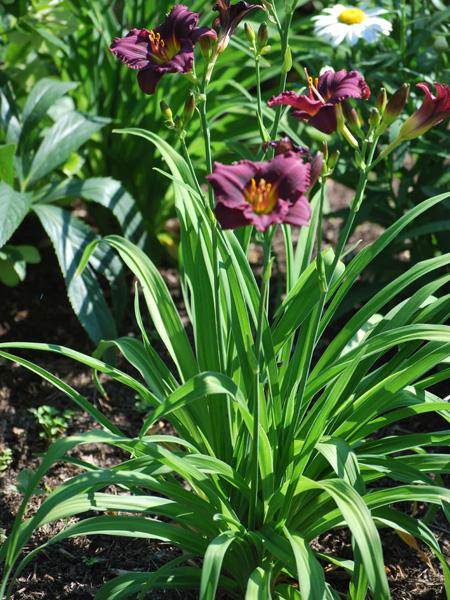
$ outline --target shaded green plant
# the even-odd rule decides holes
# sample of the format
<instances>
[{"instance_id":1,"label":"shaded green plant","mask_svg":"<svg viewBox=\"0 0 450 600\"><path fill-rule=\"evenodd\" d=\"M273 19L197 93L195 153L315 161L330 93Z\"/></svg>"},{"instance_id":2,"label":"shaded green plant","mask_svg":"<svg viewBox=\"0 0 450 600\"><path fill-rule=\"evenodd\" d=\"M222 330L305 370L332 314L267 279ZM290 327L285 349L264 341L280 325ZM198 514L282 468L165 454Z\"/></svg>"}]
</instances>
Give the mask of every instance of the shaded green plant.
<instances>
[{"instance_id":1,"label":"shaded green plant","mask_svg":"<svg viewBox=\"0 0 450 600\"><path fill-rule=\"evenodd\" d=\"M68 409L61 411L55 407L47 405L42 405L36 408L30 408L29 410L34 416L38 424L42 427L43 431L38 436L45 439L49 442L52 442L66 433L73 417L76 413L73 411Z\"/></svg>"},{"instance_id":2,"label":"shaded green plant","mask_svg":"<svg viewBox=\"0 0 450 600\"><path fill-rule=\"evenodd\" d=\"M13 459L12 449L5 447L0 450L0 472L7 470L12 463Z\"/></svg>"},{"instance_id":3,"label":"shaded green plant","mask_svg":"<svg viewBox=\"0 0 450 600\"><path fill-rule=\"evenodd\" d=\"M26 264L39 262L39 251L33 247L11 243L13 234L29 215L35 214L52 243L66 284L68 296L75 313L91 338L96 342L103 337L117 335L116 323L120 322L127 305L127 289L121 265L111 253L99 252L92 266L80 279L73 276L85 245L97 235L96 231L75 215L70 209L74 200L82 199L88 204L98 205L109 211L123 233L140 244L144 243L146 235L136 203L120 183L113 179L100 177L84 179L77 176L82 159L79 148L110 121L85 115L77 111L67 93L75 88L77 84L42 78L33 88L20 114L9 85L0 90L0 121L5 143L0 149L0 280L7 285L15 285L24 279ZM111 287L113 302L113 311L108 308L98 276L105 277Z\"/></svg>"}]
</instances>

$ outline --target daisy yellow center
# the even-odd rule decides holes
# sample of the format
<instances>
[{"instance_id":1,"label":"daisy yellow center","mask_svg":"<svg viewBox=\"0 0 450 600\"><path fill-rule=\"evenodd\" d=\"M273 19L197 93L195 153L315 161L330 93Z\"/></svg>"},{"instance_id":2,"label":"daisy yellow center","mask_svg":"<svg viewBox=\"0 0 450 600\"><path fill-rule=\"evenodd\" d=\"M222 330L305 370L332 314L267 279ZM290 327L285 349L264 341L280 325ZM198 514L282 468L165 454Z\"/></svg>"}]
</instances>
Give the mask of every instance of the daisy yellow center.
<instances>
[{"instance_id":1,"label":"daisy yellow center","mask_svg":"<svg viewBox=\"0 0 450 600\"><path fill-rule=\"evenodd\" d=\"M349 25L359 24L365 20L366 15L362 9L356 8L348 8L339 14L338 17L339 22Z\"/></svg>"},{"instance_id":2,"label":"daisy yellow center","mask_svg":"<svg viewBox=\"0 0 450 600\"><path fill-rule=\"evenodd\" d=\"M262 177L258 182L253 177L249 185L245 188L244 193L246 201L252 206L253 210L256 214L270 214L276 206L277 200L276 188Z\"/></svg>"}]
</instances>

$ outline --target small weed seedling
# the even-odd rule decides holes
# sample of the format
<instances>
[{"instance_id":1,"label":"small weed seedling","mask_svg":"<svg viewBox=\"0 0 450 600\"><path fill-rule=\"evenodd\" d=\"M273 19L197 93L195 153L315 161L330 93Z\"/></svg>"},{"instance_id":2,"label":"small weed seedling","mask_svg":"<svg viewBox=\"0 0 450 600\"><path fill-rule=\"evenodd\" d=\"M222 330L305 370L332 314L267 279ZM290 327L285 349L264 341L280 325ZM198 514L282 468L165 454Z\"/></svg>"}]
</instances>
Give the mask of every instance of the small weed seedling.
<instances>
[{"instance_id":1,"label":"small weed seedling","mask_svg":"<svg viewBox=\"0 0 450 600\"><path fill-rule=\"evenodd\" d=\"M12 456L12 450L9 448L5 447L4 449L0 450L0 472L2 472L6 470L11 464L13 459Z\"/></svg>"},{"instance_id":2,"label":"small weed seedling","mask_svg":"<svg viewBox=\"0 0 450 600\"><path fill-rule=\"evenodd\" d=\"M41 438L43 438L50 442L53 441L64 434L70 425L71 420L75 413L74 411L68 410L61 411L51 406L43 405L37 408L33 408L29 409L43 429L43 431L39 434Z\"/></svg>"}]
</instances>

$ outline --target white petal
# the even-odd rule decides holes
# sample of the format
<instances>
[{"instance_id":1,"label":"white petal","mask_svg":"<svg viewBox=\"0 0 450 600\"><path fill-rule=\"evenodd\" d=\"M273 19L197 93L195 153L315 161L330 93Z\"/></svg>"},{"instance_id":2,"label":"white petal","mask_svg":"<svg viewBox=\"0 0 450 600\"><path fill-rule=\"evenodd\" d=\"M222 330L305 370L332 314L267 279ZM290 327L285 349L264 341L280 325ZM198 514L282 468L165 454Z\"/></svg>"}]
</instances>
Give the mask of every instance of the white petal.
<instances>
[{"instance_id":1,"label":"white petal","mask_svg":"<svg viewBox=\"0 0 450 600\"><path fill-rule=\"evenodd\" d=\"M371 28L375 27L378 30L387 35L392 31L392 24L384 18L371 17L366 20L366 25Z\"/></svg>"},{"instance_id":2,"label":"white petal","mask_svg":"<svg viewBox=\"0 0 450 600\"><path fill-rule=\"evenodd\" d=\"M377 40L378 36L378 34L374 29L370 28L365 28L362 32L362 36L365 40L365 41L369 43L373 43Z\"/></svg>"},{"instance_id":3,"label":"white petal","mask_svg":"<svg viewBox=\"0 0 450 600\"><path fill-rule=\"evenodd\" d=\"M364 11L367 16L370 17L388 13L389 11L385 10L387 9L379 8L375 8L371 9L368 9Z\"/></svg>"}]
</instances>

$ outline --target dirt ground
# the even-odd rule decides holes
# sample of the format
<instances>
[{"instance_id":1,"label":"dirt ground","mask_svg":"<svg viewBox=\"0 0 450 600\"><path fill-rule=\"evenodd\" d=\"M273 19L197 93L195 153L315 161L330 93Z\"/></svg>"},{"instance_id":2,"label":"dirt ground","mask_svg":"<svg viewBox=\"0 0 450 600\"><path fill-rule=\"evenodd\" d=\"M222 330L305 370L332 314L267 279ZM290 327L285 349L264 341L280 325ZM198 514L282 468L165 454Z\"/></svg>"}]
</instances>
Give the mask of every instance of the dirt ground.
<instances>
[{"instance_id":1,"label":"dirt ground","mask_svg":"<svg viewBox=\"0 0 450 600\"><path fill-rule=\"evenodd\" d=\"M12 596L13 600L63 599L86 600L93 597L100 585L124 570L154 570L177 555L178 550L165 544L125 538L116 539L102 536L86 539L72 539L46 549L22 574ZM47 442L39 437L41 429L28 409L48 403L62 409L73 409L69 399L24 369L5 361L0 364L0 448L11 448L13 455L12 465L0 474L0 528L8 532L21 498L13 487L18 473L25 468L36 468L40 454L46 450ZM26 281L14 290L0 290L0 341L15 340L42 341L62 344L89 353L93 348L71 311L51 248L43 248L43 263L30 269ZM411 548L392 532L382 532L386 568L394 600L441 600L445 598L442 576L439 565L421 545L419 552ZM114 423L130 434L138 432L141 416L135 406L135 398L124 388L108 384L108 403L97 397L89 372L72 361L52 355L35 354L32 358L75 388L100 407ZM118 450L107 447L89 446L83 448L81 457L105 465L115 464L124 458ZM346 535L336 532L316 541L322 551L336 551L343 557L351 555L350 541ZM77 468L60 464L49 473L44 482L45 490L51 489L75 473ZM439 515L432 527L446 554L450 559L450 539L448 527ZM48 524L33 536L32 547L44 541L63 527L62 523ZM93 426L88 416L78 411L67 433L89 430ZM150 594L153 599L188 599L197 597L194 593L161 591ZM177 297L177 279L174 270L164 269L163 274ZM337 588L343 575L330 569L329 579ZM404 425L412 431L422 428L423 423L412 421ZM132 328L131 320L124 328ZM326 234L332 239L333 230ZM21 351L21 356L32 356Z\"/></svg>"}]
</instances>

